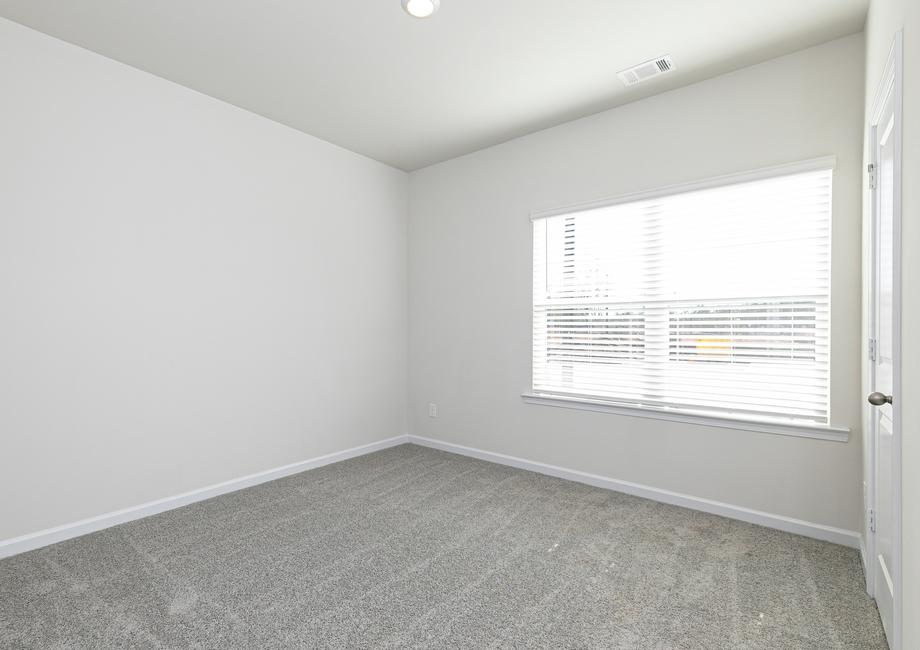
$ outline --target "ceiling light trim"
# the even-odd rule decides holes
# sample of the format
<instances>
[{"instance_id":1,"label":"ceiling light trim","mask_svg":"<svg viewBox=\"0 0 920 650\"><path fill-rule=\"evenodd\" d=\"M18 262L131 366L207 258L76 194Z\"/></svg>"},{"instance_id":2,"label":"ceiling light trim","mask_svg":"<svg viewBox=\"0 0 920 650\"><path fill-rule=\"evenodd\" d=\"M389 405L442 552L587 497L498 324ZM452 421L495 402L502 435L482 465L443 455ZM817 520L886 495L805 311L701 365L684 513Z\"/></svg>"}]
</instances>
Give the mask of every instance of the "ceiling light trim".
<instances>
[{"instance_id":1,"label":"ceiling light trim","mask_svg":"<svg viewBox=\"0 0 920 650\"><path fill-rule=\"evenodd\" d=\"M423 19L433 16L438 10L440 6L440 0L401 0L402 7L406 13L415 18Z\"/></svg>"}]
</instances>

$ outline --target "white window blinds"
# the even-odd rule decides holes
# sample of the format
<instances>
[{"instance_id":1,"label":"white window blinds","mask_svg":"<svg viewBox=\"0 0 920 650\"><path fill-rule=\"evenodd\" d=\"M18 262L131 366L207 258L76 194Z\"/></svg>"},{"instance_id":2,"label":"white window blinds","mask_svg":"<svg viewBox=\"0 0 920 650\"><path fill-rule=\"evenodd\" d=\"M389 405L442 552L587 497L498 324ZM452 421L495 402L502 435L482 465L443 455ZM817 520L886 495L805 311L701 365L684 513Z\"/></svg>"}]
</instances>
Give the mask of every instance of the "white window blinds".
<instances>
[{"instance_id":1,"label":"white window blinds","mask_svg":"<svg viewBox=\"0 0 920 650\"><path fill-rule=\"evenodd\" d=\"M828 424L830 252L832 170L823 169L715 187L533 219L533 389L538 393L609 400L614 403L752 418L780 418Z\"/></svg>"}]
</instances>

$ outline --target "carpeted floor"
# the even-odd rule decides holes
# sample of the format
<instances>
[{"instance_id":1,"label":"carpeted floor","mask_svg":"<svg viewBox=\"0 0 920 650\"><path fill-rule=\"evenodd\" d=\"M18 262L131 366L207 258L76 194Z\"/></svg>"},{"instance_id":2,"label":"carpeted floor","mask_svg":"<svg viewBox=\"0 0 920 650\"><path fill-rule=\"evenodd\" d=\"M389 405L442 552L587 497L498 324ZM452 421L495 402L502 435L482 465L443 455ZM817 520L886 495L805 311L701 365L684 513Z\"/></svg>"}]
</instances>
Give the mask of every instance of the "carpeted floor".
<instances>
[{"instance_id":1,"label":"carpeted floor","mask_svg":"<svg viewBox=\"0 0 920 650\"><path fill-rule=\"evenodd\" d=\"M788 649L885 649L878 612L865 594L858 555L855 550L409 444L297 475L0 561L0 648L461 648Z\"/></svg>"}]
</instances>

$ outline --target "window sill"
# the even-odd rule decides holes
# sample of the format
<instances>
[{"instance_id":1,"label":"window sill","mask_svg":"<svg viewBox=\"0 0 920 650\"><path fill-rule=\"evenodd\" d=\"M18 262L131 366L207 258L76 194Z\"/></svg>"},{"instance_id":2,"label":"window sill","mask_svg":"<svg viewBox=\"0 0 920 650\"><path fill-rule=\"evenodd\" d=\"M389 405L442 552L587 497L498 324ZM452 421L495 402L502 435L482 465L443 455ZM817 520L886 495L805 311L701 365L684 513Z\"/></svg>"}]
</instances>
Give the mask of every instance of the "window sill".
<instances>
[{"instance_id":1,"label":"window sill","mask_svg":"<svg viewBox=\"0 0 920 650\"><path fill-rule=\"evenodd\" d=\"M778 422L753 419L745 419L716 415L707 415L660 408L618 404L604 400L534 393L523 393L522 398L525 403L606 413L725 428L841 442L848 442L850 429L816 424Z\"/></svg>"}]
</instances>

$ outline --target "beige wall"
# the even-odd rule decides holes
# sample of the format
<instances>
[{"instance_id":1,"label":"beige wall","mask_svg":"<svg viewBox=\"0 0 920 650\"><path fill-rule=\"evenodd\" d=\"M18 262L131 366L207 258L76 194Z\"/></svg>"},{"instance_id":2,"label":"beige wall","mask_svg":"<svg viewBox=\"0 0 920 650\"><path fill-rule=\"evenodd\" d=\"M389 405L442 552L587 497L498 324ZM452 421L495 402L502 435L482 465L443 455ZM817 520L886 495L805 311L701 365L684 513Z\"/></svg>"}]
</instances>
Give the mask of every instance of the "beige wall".
<instances>
[{"instance_id":1,"label":"beige wall","mask_svg":"<svg viewBox=\"0 0 920 650\"><path fill-rule=\"evenodd\" d=\"M248 112L0 19L0 438L0 540L120 509L405 433L406 234L407 175Z\"/></svg>"},{"instance_id":2,"label":"beige wall","mask_svg":"<svg viewBox=\"0 0 920 650\"><path fill-rule=\"evenodd\" d=\"M863 39L856 35L589 117L412 173L410 177L409 277L410 285L409 423L410 433L854 531L859 527L861 459L860 390L860 172L862 164ZM827 155L837 155L834 201L832 328L832 424L854 428L849 444L523 404L520 395L530 388L531 338L531 211ZM427 403L439 404L439 418L427 418Z\"/></svg>"},{"instance_id":3,"label":"beige wall","mask_svg":"<svg viewBox=\"0 0 920 650\"><path fill-rule=\"evenodd\" d=\"M920 257L917 253L920 249L920 3L916 0L872 0L866 27L866 110L870 109L896 31L903 30L904 78L903 112L902 269L902 395L898 396L902 404L902 552L903 556L902 649L909 650L920 647L920 510L920 388L920 339L915 335L920 316Z\"/></svg>"}]
</instances>

